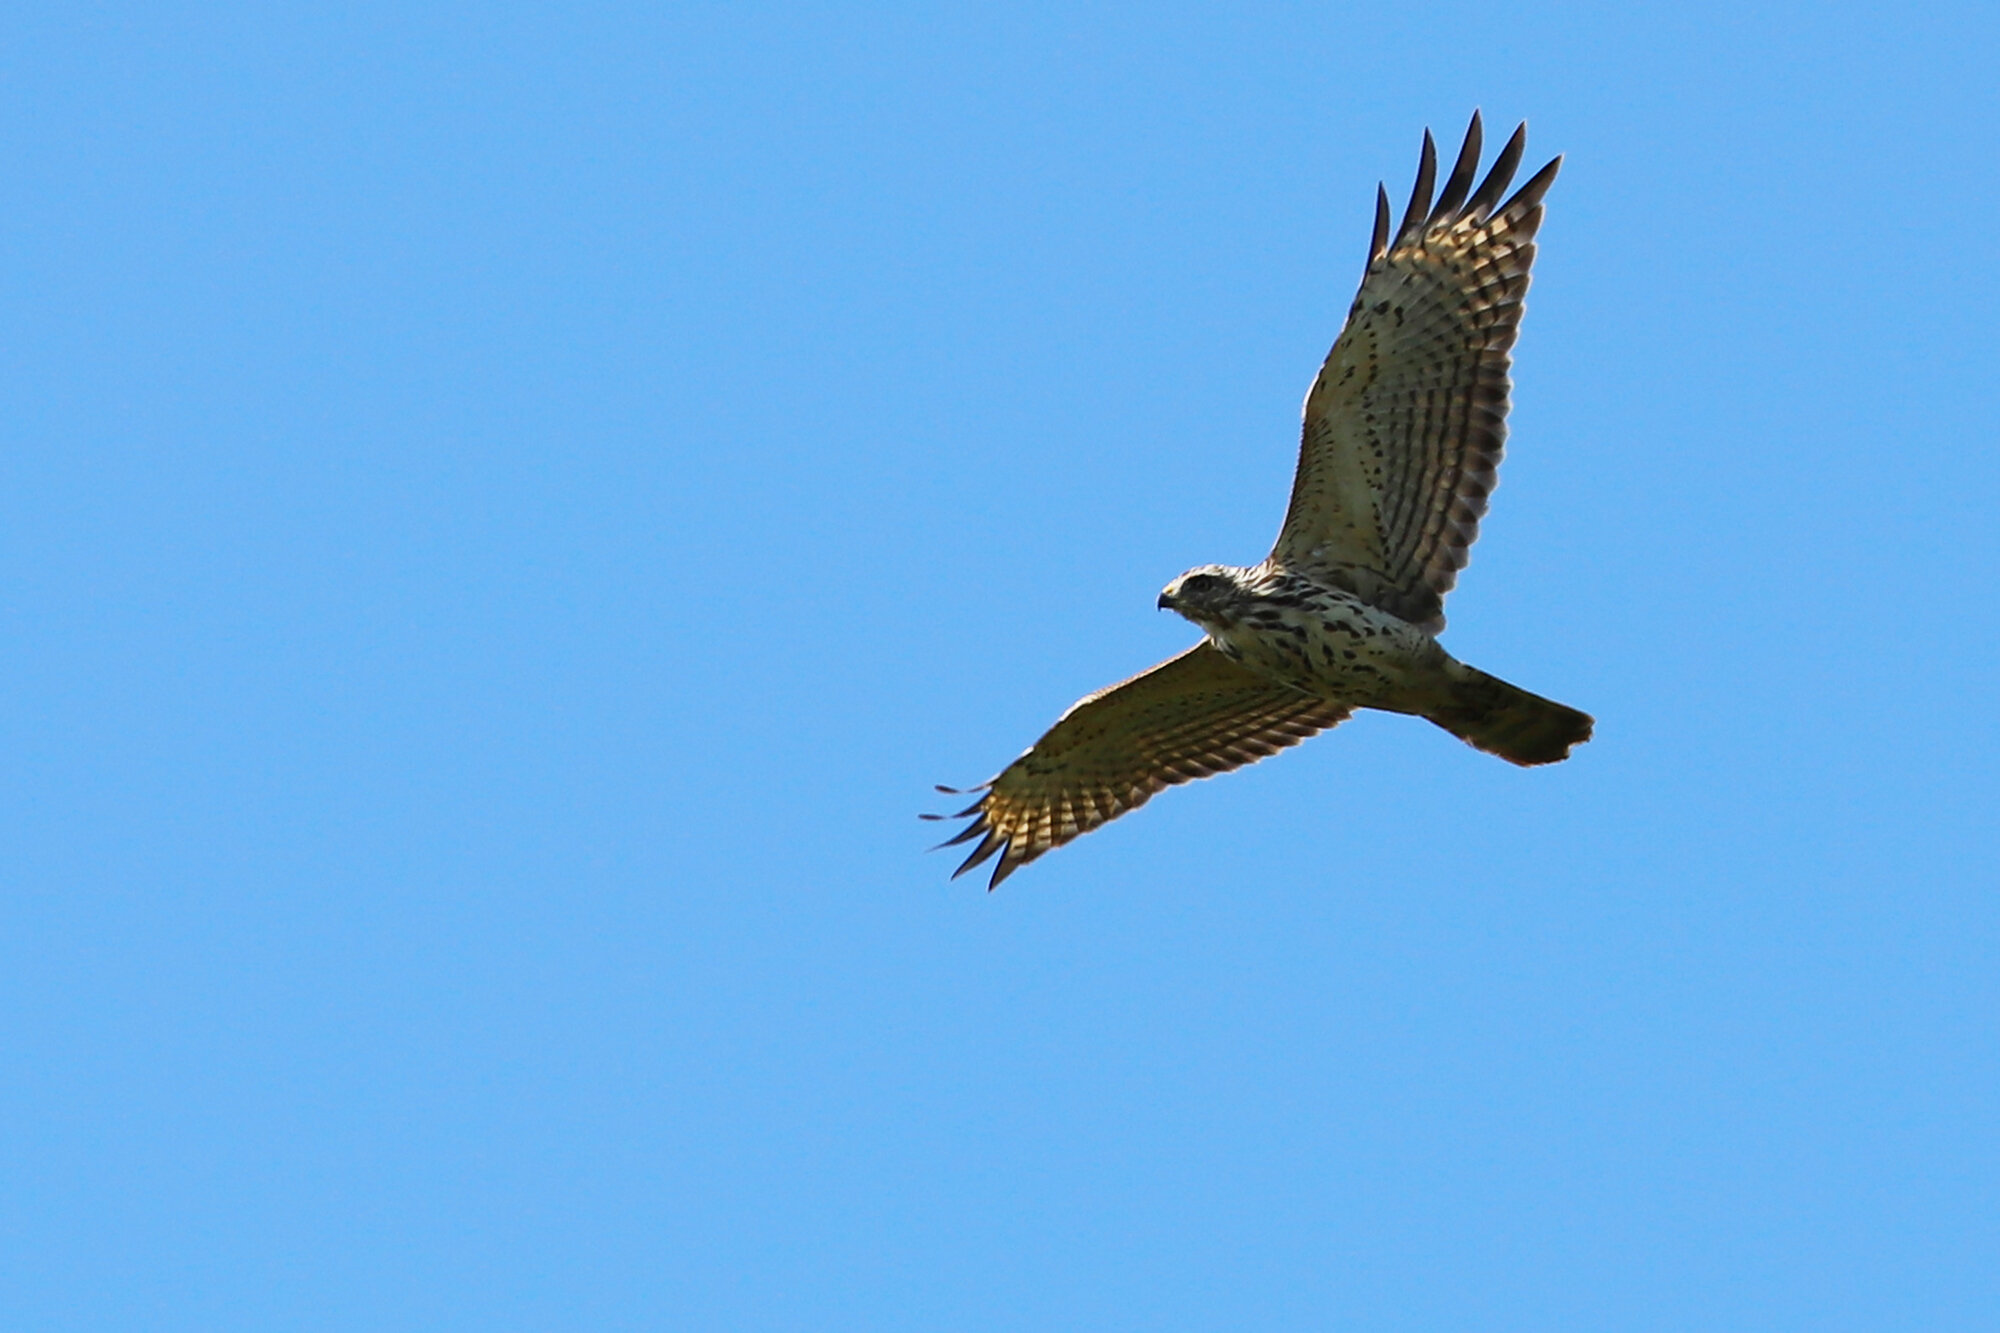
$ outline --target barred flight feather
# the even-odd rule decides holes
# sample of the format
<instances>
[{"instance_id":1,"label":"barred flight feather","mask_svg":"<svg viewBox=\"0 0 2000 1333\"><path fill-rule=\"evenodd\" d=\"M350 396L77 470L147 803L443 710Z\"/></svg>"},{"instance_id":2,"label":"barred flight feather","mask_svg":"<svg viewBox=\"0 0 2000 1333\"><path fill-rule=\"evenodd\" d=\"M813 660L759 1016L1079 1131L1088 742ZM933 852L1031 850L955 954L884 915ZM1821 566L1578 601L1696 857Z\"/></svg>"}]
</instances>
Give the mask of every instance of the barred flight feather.
<instances>
[{"instance_id":1,"label":"barred flight feather","mask_svg":"<svg viewBox=\"0 0 2000 1333\"><path fill-rule=\"evenodd\" d=\"M1427 132L1411 203L1392 241L1384 245L1380 217L1366 273L1346 325L1307 397L1294 496L1270 560L1322 578L1436 634L1444 625L1442 603L1467 560L1494 485L1506 435L1510 362L1542 217L1541 200L1554 179L1561 159L1552 160L1512 197L1500 203L1524 152L1525 126L1515 132L1478 188L1467 196L1481 144L1478 114L1435 208L1429 203L1436 151Z\"/></svg>"},{"instance_id":2,"label":"barred flight feather","mask_svg":"<svg viewBox=\"0 0 2000 1333\"><path fill-rule=\"evenodd\" d=\"M953 875L963 874L999 854L989 885L995 887L1018 867L1138 806L1166 787L1236 769L1292 746L1346 719L1351 709L1258 676L1204 642L1158 666L1078 702L1028 751L984 786L985 796L958 815L933 818L973 817L973 822L940 847L982 839Z\"/></svg>"}]
</instances>

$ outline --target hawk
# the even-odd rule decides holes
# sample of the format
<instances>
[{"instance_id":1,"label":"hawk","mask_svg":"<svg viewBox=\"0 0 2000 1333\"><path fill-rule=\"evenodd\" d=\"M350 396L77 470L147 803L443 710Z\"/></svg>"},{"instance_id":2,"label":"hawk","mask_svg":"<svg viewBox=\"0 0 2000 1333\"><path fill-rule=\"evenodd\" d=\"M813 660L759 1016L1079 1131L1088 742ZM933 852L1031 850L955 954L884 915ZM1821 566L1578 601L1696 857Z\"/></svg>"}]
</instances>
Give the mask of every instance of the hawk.
<instances>
[{"instance_id":1,"label":"hawk","mask_svg":"<svg viewBox=\"0 0 2000 1333\"><path fill-rule=\"evenodd\" d=\"M1561 164L1558 156L1502 202L1524 153L1526 125L1516 130L1476 189L1482 125L1475 111L1453 170L1433 203L1437 153L1428 129L1410 202L1393 231L1386 189L1380 188L1365 274L1346 322L1305 399L1301 450L1289 508L1270 556L1256 566L1201 565L1171 581L1157 600L1203 630L1203 641L1152 669L1079 700L1025 753L979 789L980 799L953 817L973 821L943 847L980 839L953 878L997 855L989 889L1022 865L1144 803L1165 787L1244 766L1335 726L1359 706L1423 717L1478 748L1524 767L1560 761L1592 734L1593 718L1459 662L1439 644L1443 600L1468 560L1503 451L1510 367L1546 194Z\"/></svg>"}]
</instances>

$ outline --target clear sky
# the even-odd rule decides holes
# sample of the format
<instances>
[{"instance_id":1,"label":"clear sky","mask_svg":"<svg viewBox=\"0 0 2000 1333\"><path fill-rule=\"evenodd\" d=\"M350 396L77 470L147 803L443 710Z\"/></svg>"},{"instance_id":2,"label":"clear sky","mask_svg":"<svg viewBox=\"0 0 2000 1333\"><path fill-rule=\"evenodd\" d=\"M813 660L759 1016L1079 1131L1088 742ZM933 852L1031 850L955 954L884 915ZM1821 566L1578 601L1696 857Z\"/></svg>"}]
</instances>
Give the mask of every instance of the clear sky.
<instances>
[{"instance_id":1,"label":"clear sky","mask_svg":"<svg viewBox=\"0 0 2000 1333\"><path fill-rule=\"evenodd\" d=\"M2000 954L1994 397L2000 44L1990 6L136 5L17 5L0 21L4 446L0 453L0 1324L10 1329L1841 1330L1992 1328L2000 1291ZM1261 558L1282 516L1302 396L1360 275L1377 179L1406 192L1426 124L1451 146L1476 105L1494 141L1528 118L1530 167L1564 152L1519 351L1510 457L1444 640L1461 657L1596 714L1597 738L1565 766L1519 771L1414 720L1375 714L1242 773L1180 789L985 892L914 817L1002 766L1074 699L1193 641L1154 596L1189 565Z\"/></svg>"}]
</instances>

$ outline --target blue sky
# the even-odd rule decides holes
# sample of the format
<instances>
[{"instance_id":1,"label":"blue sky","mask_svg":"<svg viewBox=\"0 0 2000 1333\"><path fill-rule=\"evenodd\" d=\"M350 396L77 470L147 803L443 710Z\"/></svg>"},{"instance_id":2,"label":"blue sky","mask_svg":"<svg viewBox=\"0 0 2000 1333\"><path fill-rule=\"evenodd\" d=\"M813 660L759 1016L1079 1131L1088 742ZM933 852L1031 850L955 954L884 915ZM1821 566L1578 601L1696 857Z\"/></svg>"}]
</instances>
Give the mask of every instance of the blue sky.
<instances>
[{"instance_id":1,"label":"blue sky","mask_svg":"<svg viewBox=\"0 0 2000 1333\"><path fill-rule=\"evenodd\" d=\"M1950 1329L1984 1327L2000 1299L2000 953L1993 424L1996 21L1983 6L1566 6L109 6L16 7L0 24L4 430L0 462L0 834L10 871L0 903L0 1322L21 1329ZM1497 137L1527 117L1530 167L1563 152L1517 364L1511 453L1445 640L1461 657L1596 714L1598 738L1559 768L1517 771L1417 721L1375 714L1247 771L1177 790L986 892L928 846L929 784L984 779L1075 699L1192 641L1154 595L1191 564L1259 559L1281 518L1302 396L1359 277L1376 180L1406 191L1424 126L1453 142L1474 105Z\"/></svg>"}]
</instances>

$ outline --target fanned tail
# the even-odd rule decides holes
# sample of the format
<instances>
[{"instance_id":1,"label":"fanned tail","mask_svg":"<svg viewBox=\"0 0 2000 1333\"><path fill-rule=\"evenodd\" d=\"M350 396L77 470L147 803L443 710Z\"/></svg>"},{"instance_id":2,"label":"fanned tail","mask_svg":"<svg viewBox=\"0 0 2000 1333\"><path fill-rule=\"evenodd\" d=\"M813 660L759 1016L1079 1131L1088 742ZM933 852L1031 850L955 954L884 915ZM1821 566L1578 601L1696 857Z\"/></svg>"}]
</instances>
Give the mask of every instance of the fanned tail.
<instances>
[{"instance_id":1,"label":"fanned tail","mask_svg":"<svg viewBox=\"0 0 2000 1333\"><path fill-rule=\"evenodd\" d=\"M1590 739L1595 720L1588 714L1531 693L1474 668L1465 668L1468 677L1457 685L1451 704L1426 715L1431 721L1479 749L1524 767L1566 760L1573 747Z\"/></svg>"}]
</instances>

